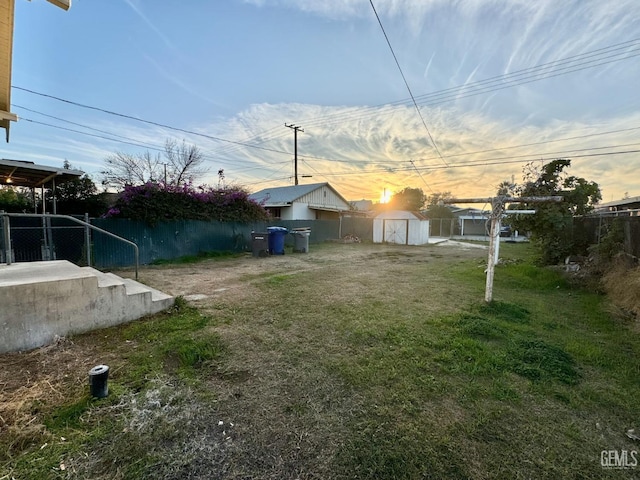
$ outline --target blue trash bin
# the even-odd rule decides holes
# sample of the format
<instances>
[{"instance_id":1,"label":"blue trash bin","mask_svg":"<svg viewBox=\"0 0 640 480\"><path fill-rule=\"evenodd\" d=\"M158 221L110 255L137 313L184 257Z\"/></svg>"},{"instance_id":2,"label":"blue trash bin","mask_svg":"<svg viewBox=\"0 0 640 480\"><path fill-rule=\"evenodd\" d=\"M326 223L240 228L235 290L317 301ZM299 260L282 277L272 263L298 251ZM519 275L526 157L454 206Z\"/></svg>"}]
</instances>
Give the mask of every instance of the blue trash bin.
<instances>
[{"instance_id":1,"label":"blue trash bin","mask_svg":"<svg viewBox=\"0 0 640 480\"><path fill-rule=\"evenodd\" d=\"M285 255L284 247L285 241L285 237L288 232L287 228L283 227L276 227L267 227L268 235L268 241L269 253L272 255Z\"/></svg>"}]
</instances>

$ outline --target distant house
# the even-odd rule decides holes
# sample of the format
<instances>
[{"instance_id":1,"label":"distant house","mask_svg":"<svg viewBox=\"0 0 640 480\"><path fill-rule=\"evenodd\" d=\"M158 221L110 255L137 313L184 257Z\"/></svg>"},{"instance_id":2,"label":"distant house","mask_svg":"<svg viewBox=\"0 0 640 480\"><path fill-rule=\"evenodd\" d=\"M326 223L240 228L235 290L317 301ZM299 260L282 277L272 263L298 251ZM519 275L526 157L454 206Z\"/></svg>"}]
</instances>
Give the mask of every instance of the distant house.
<instances>
[{"instance_id":1,"label":"distant house","mask_svg":"<svg viewBox=\"0 0 640 480\"><path fill-rule=\"evenodd\" d=\"M595 213L602 215L619 215L640 216L640 195L619 200L598 204L595 208Z\"/></svg>"},{"instance_id":2,"label":"distant house","mask_svg":"<svg viewBox=\"0 0 640 480\"><path fill-rule=\"evenodd\" d=\"M407 211L393 210L383 212L374 217L373 224L373 243L391 243L405 245L423 245L429 243L429 220L424 217L420 213Z\"/></svg>"},{"instance_id":3,"label":"distant house","mask_svg":"<svg viewBox=\"0 0 640 480\"><path fill-rule=\"evenodd\" d=\"M282 187L266 188L250 195L251 199L261 204L270 212L273 217L285 220L327 220L340 218L340 214L350 210L350 204L327 182L321 183Z\"/></svg>"},{"instance_id":4,"label":"distant house","mask_svg":"<svg viewBox=\"0 0 640 480\"><path fill-rule=\"evenodd\" d=\"M459 232L460 236L485 236L489 235L488 230L488 223L490 216L490 211L487 211L474 208L457 208L452 211L454 216L458 220Z\"/></svg>"},{"instance_id":5,"label":"distant house","mask_svg":"<svg viewBox=\"0 0 640 480\"><path fill-rule=\"evenodd\" d=\"M355 201L351 201L350 203L353 209L354 210L360 212L368 212L372 211L373 207L373 202L374 201L362 199L364 200Z\"/></svg>"}]
</instances>

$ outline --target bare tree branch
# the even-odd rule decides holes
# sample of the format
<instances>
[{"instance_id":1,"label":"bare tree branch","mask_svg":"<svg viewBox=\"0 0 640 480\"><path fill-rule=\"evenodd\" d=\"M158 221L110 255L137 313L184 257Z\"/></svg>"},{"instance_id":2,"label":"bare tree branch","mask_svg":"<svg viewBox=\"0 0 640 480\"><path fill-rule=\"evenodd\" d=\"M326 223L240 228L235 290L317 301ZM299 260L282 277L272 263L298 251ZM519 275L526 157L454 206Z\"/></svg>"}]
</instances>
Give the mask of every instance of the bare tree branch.
<instances>
[{"instance_id":1,"label":"bare tree branch","mask_svg":"<svg viewBox=\"0 0 640 480\"><path fill-rule=\"evenodd\" d=\"M135 155L119 152L114 153L105 159L106 168L101 172L102 184L121 189L128 185L139 185L149 182L162 182L169 185L178 186L193 180L205 174L207 170L203 166L204 159L200 150L197 146L188 144L183 140L181 144L171 139L166 141L164 155L159 154L153 155L148 151Z\"/></svg>"}]
</instances>

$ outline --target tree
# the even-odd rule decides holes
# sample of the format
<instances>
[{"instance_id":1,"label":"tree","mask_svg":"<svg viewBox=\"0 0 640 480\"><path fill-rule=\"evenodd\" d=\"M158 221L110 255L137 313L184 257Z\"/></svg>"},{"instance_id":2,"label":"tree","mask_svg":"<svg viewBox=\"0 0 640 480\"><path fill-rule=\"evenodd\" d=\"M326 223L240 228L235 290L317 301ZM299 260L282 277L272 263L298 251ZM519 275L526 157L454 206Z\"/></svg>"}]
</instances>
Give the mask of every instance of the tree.
<instances>
[{"instance_id":1,"label":"tree","mask_svg":"<svg viewBox=\"0 0 640 480\"><path fill-rule=\"evenodd\" d=\"M59 214L82 214L87 213L92 217L97 217L105 213L107 209L107 202L104 193L99 193L95 184L89 175L85 174L80 177L61 183L56 184L55 190L56 206L56 212ZM48 204L48 211L53 213L53 191L50 190L45 193L45 198ZM63 164L63 168L68 170L73 168L69 161L65 160Z\"/></svg>"},{"instance_id":2,"label":"tree","mask_svg":"<svg viewBox=\"0 0 640 480\"><path fill-rule=\"evenodd\" d=\"M453 218L453 214L450 208L446 205L444 203L445 200L450 200L452 196L450 192L435 192L428 197L428 205L426 215L431 219Z\"/></svg>"},{"instance_id":3,"label":"tree","mask_svg":"<svg viewBox=\"0 0 640 480\"><path fill-rule=\"evenodd\" d=\"M521 196L547 196L556 195L564 197L562 202L522 204L521 208L529 208L537 210L536 214L519 217L511 221L513 228L530 232L532 240L539 250L541 263L554 264L560 262L568 255L576 253L586 253L588 242L573 230L573 216L584 215L590 212L601 198L601 193L598 184L582 178L568 175L564 170L572 165L570 159L556 159L538 168L533 164L526 165L524 171L523 184L516 186L515 191Z\"/></svg>"},{"instance_id":4,"label":"tree","mask_svg":"<svg viewBox=\"0 0 640 480\"><path fill-rule=\"evenodd\" d=\"M174 140L166 140L163 154L152 155L148 150L141 154L133 155L121 152L117 152L105 158L106 169L101 172L103 185L113 187L120 190L127 186L143 185L149 182L162 184L166 186L177 186L184 185L203 175L206 171L202 166L204 160L200 149L194 145L188 145L184 140L180 145Z\"/></svg>"},{"instance_id":5,"label":"tree","mask_svg":"<svg viewBox=\"0 0 640 480\"><path fill-rule=\"evenodd\" d=\"M20 188L6 187L0 187L0 209L10 213L24 213L33 209L33 203L29 193Z\"/></svg>"},{"instance_id":6,"label":"tree","mask_svg":"<svg viewBox=\"0 0 640 480\"><path fill-rule=\"evenodd\" d=\"M415 188L407 187L395 194L394 194L389 203L392 208L411 211L420 211L423 207L427 199L427 197L420 188Z\"/></svg>"}]
</instances>

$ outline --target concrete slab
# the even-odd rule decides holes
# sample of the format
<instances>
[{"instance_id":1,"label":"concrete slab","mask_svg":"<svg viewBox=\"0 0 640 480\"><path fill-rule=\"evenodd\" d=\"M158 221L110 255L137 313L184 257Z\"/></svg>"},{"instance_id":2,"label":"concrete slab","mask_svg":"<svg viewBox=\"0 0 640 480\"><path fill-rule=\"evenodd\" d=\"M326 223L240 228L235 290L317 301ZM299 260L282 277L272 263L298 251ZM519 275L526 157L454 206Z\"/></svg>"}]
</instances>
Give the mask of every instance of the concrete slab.
<instances>
[{"instance_id":1,"label":"concrete slab","mask_svg":"<svg viewBox=\"0 0 640 480\"><path fill-rule=\"evenodd\" d=\"M35 262L25 262L0 265L0 287L16 285L22 285L72 279L91 278L96 276L67 261L59 260L61 261Z\"/></svg>"},{"instance_id":2,"label":"concrete slab","mask_svg":"<svg viewBox=\"0 0 640 480\"><path fill-rule=\"evenodd\" d=\"M51 261L0 265L0 353L30 349L51 343L55 338L107 327L131 321L166 309L173 305L174 298L130 279L123 279L111 273L103 273L88 267L79 267L65 261Z\"/></svg>"}]
</instances>

